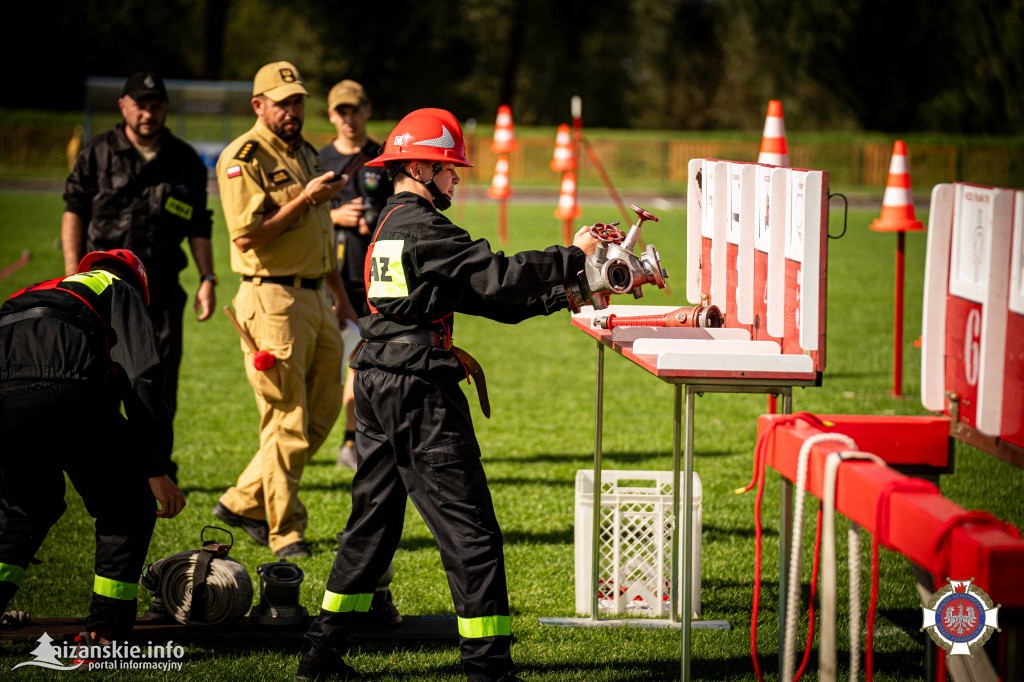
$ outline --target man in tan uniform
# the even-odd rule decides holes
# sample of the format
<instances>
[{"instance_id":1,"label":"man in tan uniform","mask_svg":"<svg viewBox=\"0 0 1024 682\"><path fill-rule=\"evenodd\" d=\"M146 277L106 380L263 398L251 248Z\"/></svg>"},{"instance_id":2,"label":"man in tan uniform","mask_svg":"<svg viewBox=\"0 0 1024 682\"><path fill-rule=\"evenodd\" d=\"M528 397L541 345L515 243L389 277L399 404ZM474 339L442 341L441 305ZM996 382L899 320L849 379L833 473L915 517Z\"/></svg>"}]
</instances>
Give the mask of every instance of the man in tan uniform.
<instances>
[{"instance_id":1,"label":"man in tan uniform","mask_svg":"<svg viewBox=\"0 0 1024 682\"><path fill-rule=\"evenodd\" d=\"M260 350L269 351L277 360L266 372L254 369L252 352L243 344L245 367L260 413L260 449L234 485L225 492L212 512L221 521L240 528L283 558L300 558L310 555L303 536L309 518L297 494L303 468L330 432L342 405L341 371L343 350L339 328L346 318L356 320L334 258L334 229L329 214L329 202L342 186L341 178L321 166L316 151L301 135L307 93L298 70L288 62L275 62L262 67L255 76L252 103L257 119L254 127L227 146L220 156L216 171L224 213L232 244L231 268L243 277L233 303L240 323L246 327ZM333 313L322 286L326 285L336 302Z\"/></svg>"}]
</instances>

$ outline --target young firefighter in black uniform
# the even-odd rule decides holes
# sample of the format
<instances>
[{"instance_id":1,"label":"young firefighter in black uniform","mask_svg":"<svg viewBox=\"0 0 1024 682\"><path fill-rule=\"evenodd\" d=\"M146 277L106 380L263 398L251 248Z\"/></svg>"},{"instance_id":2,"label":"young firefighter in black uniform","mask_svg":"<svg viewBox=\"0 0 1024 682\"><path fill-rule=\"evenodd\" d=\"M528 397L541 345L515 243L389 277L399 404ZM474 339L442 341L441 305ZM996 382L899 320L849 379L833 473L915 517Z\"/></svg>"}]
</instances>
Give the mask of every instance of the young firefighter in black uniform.
<instances>
[{"instance_id":1,"label":"young firefighter in black uniform","mask_svg":"<svg viewBox=\"0 0 1024 682\"><path fill-rule=\"evenodd\" d=\"M75 274L33 285L15 294L0 307L0 583L0 612L7 607L50 528L65 511L65 470L96 523L96 546L94 592L86 625L92 643L121 639L134 627L139 576L157 517L172 518L186 505L183 494L166 474L172 445L172 425L162 397L163 376L147 306L149 294L145 268L130 250L87 253ZM119 411L123 400L128 421Z\"/></svg>"},{"instance_id":2,"label":"young firefighter in black uniform","mask_svg":"<svg viewBox=\"0 0 1024 682\"><path fill-rule=\"evenodd\" d=\"M476 363L452 345L453 313L460 312L509 323L567 308L565 286L574 285L597 241L582 228L571 246L523 252L510 257L491 252L487 241L473 238L438 212L449 207L459 178L455 167L468 166L460 124L449 111L423 108L407 115L387 139L384 152L367 165L387 167L397 189L382 211L365 266L370 315L359 319L364 343L351 363L356 370L357 449L362 460L352 484L352 511L331 571L321 611L306 636L314 645L299 664L296 681L351 676L355 673L339 658L347 649L346 635L364 624L377 580L389 564L400 540L408 495L437 540L458 617L463 669L470 682L514 682L510 652L511 632L501 533L496 519L467 402L458 384Z\"/></svg>"}]
</instances>

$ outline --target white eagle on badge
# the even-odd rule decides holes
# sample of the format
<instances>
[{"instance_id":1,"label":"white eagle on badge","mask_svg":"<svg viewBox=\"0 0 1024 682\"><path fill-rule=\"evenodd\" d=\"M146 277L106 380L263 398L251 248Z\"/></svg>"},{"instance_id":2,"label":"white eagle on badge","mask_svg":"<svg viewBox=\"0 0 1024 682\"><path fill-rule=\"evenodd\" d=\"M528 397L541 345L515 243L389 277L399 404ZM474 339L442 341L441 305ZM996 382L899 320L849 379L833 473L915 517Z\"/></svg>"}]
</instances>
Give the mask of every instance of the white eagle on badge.
<instances>
[{"instance_id":1,"label":"white eagle on badge","mask_svg":"<svg viewBox=\"0 0 1024 682\"><path fill-rule=\"evenodd\" d=\"M960 636L974 629L978 621L977 612L972 606L968 606L965 614L964 609L964 605L960 603L956 614L954 614L954 606L948 606L943 617L943 623L946 628Z\"/></svg>"}]
</instances>

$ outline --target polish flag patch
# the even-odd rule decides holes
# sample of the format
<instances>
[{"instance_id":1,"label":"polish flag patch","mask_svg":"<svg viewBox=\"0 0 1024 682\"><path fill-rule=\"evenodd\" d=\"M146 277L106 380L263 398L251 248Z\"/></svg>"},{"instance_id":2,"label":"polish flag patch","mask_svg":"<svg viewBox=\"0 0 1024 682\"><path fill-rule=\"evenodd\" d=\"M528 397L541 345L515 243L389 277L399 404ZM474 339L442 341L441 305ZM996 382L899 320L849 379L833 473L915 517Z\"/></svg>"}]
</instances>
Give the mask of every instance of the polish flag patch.
<instances>
[{"instance_id":1,"label":"polish flag patch","mask_svg":"<svg viewBox=\"0 0 1024 682\"><path fill-rule=\"evenodd\" d=\"M226 176L229 178L233 178L237 177L241 175L241 168L238 164L227 168L226 171Z\"/></svg>"}]
</instances>

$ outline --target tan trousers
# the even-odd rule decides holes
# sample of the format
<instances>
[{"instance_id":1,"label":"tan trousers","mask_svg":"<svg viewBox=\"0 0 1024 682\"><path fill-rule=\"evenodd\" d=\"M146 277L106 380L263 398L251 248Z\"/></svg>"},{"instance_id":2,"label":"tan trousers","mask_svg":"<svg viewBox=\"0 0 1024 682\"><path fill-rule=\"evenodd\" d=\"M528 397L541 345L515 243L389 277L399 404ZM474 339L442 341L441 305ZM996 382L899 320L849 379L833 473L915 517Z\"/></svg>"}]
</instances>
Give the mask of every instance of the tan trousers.
<instances>
[{"instance_id":1,"label":"tan trousers","mask_svg":"<svg viewBox=\"0 0 1024 682\"><path fill-rule=\"evenodd\" d=\"M342 405L341 373L343 348L335 316L323 291L271 284L242 282L234 301L237 316L253 337L259 349L270 351L277 359L274 367L264 372L257 371L252 364L253 355L243 343L245 369L260 413L260 449L232 487L219 499L222 504L236 514L268 522L270 548L274 551L304 538L308 515L298 496L298 486L305 465L325 440L336 420Z\"/></svg>"}]
</instances>

